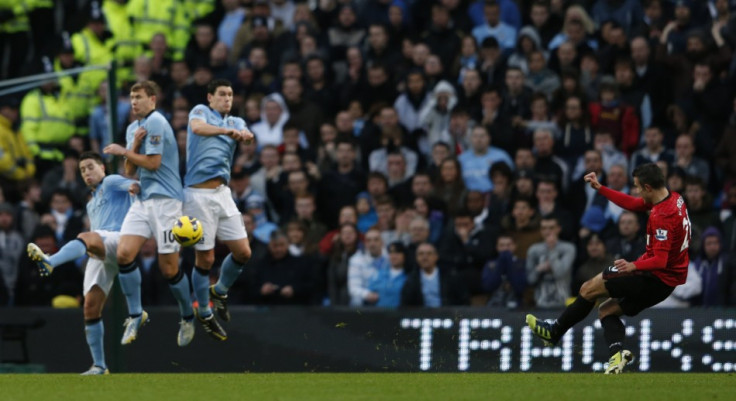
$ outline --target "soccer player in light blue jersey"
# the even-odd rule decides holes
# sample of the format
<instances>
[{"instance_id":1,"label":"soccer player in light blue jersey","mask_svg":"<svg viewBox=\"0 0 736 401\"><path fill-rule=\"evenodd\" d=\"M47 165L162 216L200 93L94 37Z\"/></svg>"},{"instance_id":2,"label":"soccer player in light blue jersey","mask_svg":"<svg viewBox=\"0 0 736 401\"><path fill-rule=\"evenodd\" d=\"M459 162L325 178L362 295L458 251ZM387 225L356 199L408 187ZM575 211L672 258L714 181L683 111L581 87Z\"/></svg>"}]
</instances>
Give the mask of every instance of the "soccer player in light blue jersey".
<instances>
[{"instance_id":1,"label":"soccer player in light blue jersey","mask_svg":"<svg viewBox=\"0 0 736 401\"><path fill-rule=\"evenodd\" d=\"M220 317L227 322L231 319L227 306L227 293L241 272L245 263L250 259L251 251L241 215L235 204L228 184L235 149L239 141L252 141L254 137L241 118L229 115L233 99L233 91L230 81L217 79L208 84L208 106L198 104L190 112L188 129L186 163L187 171L184 181L184 214L196 217L201 221L204 232L203 238L195 246L195 267L192 273L192 283L198 303L197 316L207 333L217 340L223 341L227 339L227 334L215 318L209 305L210 297ZM218 282L210 287L209 273L214 262L215 237L219 239L232 251L223 261Z\"/></svg>"},{"instance_id":2,"label":"soccer player in light blue jersey","mask_svg":"<svg viewBox=\"0 0 736 401\"><path fill-rule=\"evenodd\" d=\"M125 148L115 143L105 147L104 153L125 157L125 174L129 176L139 175L141 192L125 217L121 229L121 236L117 251L117 258L120 269L119 279L124 293L130 294L140 302L140 291L141 275L135 259L145 241L153 235L156 239L159 257L159 264L162 274L169 282L170 288L179 306L181 318L177 341L179 346L188 346L194 335L194 317L188 276L178 267L180 245L175 241L172 231L174 225L182 213L182 187L179 172L179 160L177 144L173 131L167 120L155 110L158 87L152 80L135 83L131 88L131 109L137 119L127 127ZM146 316L132 314L130 322L126 327L123 339L124 344L130 343L137 337L138 331Z\"/></svg>"},{"instance_id":3,"label":"soccer player in light blue jersey","mask_svg":"<svg viewBox=\"0 0 736 401\"><path fill-rule=\"evenodd\" d=\"M105 362L103 341L104 337L104 325L101 319L103 307L118 271L116 255L121 225L133 201L132 195L137 194L140 188L137 182L118 175L105 176L105 166L100 155L93 152L85 152L80 156L79 167L83 180L92 191L92 196L86 206L91 225L91 231L79 234L76 239L67 243L54 255L46 255L36 244L28 243L27 250L30 258L36 262L42 275L46 276L52 273L55 267L82 257L86 254L90 255L84 274L84 313L86 338L93 360L93 366L82 375L97 375L109 373ZM126 296L130 314L135 313L136 302ZM137 313L145 316L145 312L138 311ZM140 300L136 307L140 309Z\"/></svg>"}]
</instances>

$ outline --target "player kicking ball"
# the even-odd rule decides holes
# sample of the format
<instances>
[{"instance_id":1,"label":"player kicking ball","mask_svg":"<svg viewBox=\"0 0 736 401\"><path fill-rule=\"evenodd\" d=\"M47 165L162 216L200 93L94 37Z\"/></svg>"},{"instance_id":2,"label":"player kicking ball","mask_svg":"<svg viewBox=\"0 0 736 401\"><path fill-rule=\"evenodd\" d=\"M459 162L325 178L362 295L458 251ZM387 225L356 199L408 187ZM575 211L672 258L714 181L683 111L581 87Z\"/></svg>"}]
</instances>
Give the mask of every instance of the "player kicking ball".
<instances>
[{"instance_id":1,"label":"player kicking ball","mask_svg":"<svg viewBox=\"0 0 736 401\"><path fill-rule=\"evenodd\" d=\"M188 276L179 267L179 254L180 246L173 236L172 229L181 215L182 189L179 168L178 147L171 127L163 115L156 111L156 101L159 88L153 81L142 81L133 85L130 91L131 111L137 119L126 128L126 148L116 144L105 146L104 153L125 157L125 175L130 176L139 175L141 189L138 199L132 204L121 226L121 235L117 251L117 258L120 269L119 278L123 292L140 302L140 291L141 275L135 259L145 241L152 236L156 238L159 264L162 275L168 280L170 289L178 304L181 318L176 343L183 347L191 342L195 333L193 322L194 317ZM123 343L127 343L135 339L143 317L131 315L132 321L126 328Z\"/></svg>"},{"instance_id":2,"label":"player kicking ball","mask_svg":"<svg viewBox=\"0 0 736 401\"><path fill-rule=\"evenodd\" d=\"M89 254L90 258L87 263L84 274L84 313L86 338L93 360L93 366L81 375L96 375L109 374L105 361L103 341L104 337L104 325L101 319L103 307L118 271L116 255L122 222L132 203L134 195L141 191L137 182L118 175L105 176L105 166L100 155L93 152L85 152L80 156L79 167L84 182L92 190L92 197L86 205L87 212L91 225L91 231L79 234L76 239L69 242L53 255L46 255L35 243L28 243L27 250L29 257L37 264L42 276L49 276L56 267ZM141 325L147 321L147 313L141 310L140 300L136 300L126 293L126 299L130 316L139 316L136 324ZM126 321L126 327L130 326L133 319L129 317Z\"/></svg>"},{"instance_id":3,"label":"player kicking ball","mask_svg":"<svg viewBox=\"0 0 736 401\"><path fill-rule=\"evenodd\" d=\"M634 262L619 259L601 273L583 284L575 301L553 322L542 321L530 314L526 316L526 323L535 335L543 339L546 345L555 345L568 330L586 317L600 298L608 298L599 305L598 316L604 331L604 337L609 347L609 362L604 374L621 374L625 366L633 361L634 356L630 351L622 349L626 329L620 318L621 315L634 316L643 310L657 304L669 296L677 285L685 284L689 262L688 250L691 236L689 216L682 196L667 189L662 171L653 163L638 166L633 172L634 188L638 191L640 199L605 187L599 183L595 173L587 174L584 178L592 187L612 202L625 209L637 212L650 211L646 231L646 252Z\"/></svg>"},{"instance_id":4,"label":"player kicking ball","mask_svg":"<svg viewBox=\"0 0 736 401\"><path fill-rule=\"evenodd\" d=\"M192 272L192 284L198 303L197 317L208 334L219 341L227 340L227 334L215 318L209 304L211 298L220 318L225 321L231 320L227 305L227 293L250 258L251 252L241 214L237 208L228 185L235 148L239 141L252 141L254 136L247 128L243 119L229 115L233 99L232 85L229 81L219 79L208 83L207 105L197 105L190 111L187 139L186 168L183 211L185 215L195 216L201 221L204 232L203 238L195 246L195 266ZM231 252L223 261L218 282L210 287L209 274L214 262L215 237L223 242Z\"/></svg>"}]
</instances>

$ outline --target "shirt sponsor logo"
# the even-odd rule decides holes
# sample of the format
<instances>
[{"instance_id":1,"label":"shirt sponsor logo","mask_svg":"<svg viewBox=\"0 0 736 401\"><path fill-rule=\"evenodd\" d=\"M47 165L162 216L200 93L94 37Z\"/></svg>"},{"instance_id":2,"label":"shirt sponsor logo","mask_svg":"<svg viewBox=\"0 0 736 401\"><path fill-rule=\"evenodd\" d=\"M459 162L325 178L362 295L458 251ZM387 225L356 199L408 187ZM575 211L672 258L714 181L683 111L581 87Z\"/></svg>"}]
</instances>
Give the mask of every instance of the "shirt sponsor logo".
<instances>
[{"instance_id":1,"label":"shirt sponsor logo","mask_svg":"<svg viewBox=\"0 0 736 401\"><path fill-rule=\"evenodd\" d=\"M668 231L663 229L656 229L655 238L660 241L663 241L667 239L667 237Z\"/></svg>"}]
</instances>

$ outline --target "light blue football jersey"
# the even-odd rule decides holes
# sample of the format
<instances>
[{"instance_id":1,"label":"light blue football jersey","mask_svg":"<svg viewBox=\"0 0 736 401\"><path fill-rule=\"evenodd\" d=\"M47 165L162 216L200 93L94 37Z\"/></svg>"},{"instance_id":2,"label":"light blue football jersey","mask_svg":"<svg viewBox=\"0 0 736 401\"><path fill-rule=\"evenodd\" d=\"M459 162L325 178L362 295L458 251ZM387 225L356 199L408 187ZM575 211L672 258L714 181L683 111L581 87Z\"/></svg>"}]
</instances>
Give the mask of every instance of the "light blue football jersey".
<instances>
[{"instance_id":1,"label":"light blue football jersey","mask_svg":"<svg viewBox=\"0 0 736 401\"><path fill-rule=\"evenodd\" d=\"M201 104L194 107L190 113L187 138L186 171L184 185L188 187L218 177L222 178L225 183L229 182L233 157L237 144L235 140L225 135L203 136L192 133L191 120L200 119L213 126L242 130L246 128L246 124L242 118L231 116L224 116L207 106Z\"/></svg>"},{"instance_id":2,"label":"light blue football jersey","mask_svg":"<svg viewBox=\"0 0 736 401\"><path fill-rule=\"evenodd\" d=\"M91 230L120 231L121 226L126 215L134 199L128 192L129 186L137 181L115 174L106 176L92 193L92 197L88 202L86 206L88 216L90 220Z\"/></svg>"},{"instance_id":3,"label":"light blue football jersey","mask_svg":"<svg viewBox=\"0 0 736 401\"><path fill-rule=\"evenodd\" d=\"M138 172L141 188L140 199L145 200L155 197L163 197L183 200L181 177L179 173L179 160L177 142L170 124L158 111L153 111L143 119L135 121L128 126L126 133L127 148L131 149L133 143L135 131L142 125L146 130L147 134L138 152L140 154L151 155L162 154L161 166L154 171L138 167Z\"/></svg>"}]
</instances>

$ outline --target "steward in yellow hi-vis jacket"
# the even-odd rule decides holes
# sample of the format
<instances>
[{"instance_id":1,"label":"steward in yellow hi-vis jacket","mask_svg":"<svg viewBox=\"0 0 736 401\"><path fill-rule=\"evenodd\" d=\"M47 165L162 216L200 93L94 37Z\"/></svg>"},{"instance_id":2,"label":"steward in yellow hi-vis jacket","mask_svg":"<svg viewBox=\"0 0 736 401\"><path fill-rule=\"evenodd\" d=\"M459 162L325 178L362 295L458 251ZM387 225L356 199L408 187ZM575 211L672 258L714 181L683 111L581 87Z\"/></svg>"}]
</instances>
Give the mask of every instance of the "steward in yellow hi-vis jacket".
<instances>
[{"instance_id":1,"label":"steward in yellow hi-vis jacket","mask_svg":"<svg viewBox=\"0 0 736 401\"><path fill-rule=\"evenodd\" d=\"M107 30L107 26L100 1L92 1L88 7L89 14L86 26L80 31L71 36L71 42L74 52L74 59L86 66L91 66L108 65L112 60L112 54L111 49L113 42L111 33ZM96 70L84 72L81 77L85 82L92 89L95 94L99 84L107 78L107 70ZM93 101L93 105L99 101Z\"/></svg>"},{"instance_id":2,"label":"steward in yellow hi-vis jacket","mask_svg":"<svg viewBox=\"0 0 736 401\"><path fill-rule=\"evenodd\" d=\"M70 113L75 126L75 133L84 136L88 134L89 130L88 118L94 105L94 98L96 94L93 84L95 78L94 74L90 75L90 71L57 78L61 89L60 95L63 100L68 103ZM53 61L53 71L58 72L62 72L69 69L82 67L83 65L75 59L74 50L67 32L62 32L61 37L61 43L58 49L58 55Z\"/></svg>"},{"instance_id":3,"label":"steward in yellow hi-vis jacket","mask_svg":"<svg viewBox=\"0 0 736 401\"><path fill-rule=\"evenodd\" d=\"M0 176L6 181L17 183L33 178L36 170L32 155L31 155L25 140L22 135L14 130L13 126L19 118L18 101L10 96L5 96L0 101Z\"/></svg>"},{"instance_id":4,"label":"steward in yellow hi-vis jacket","mask_svg":"<svg viewBox=\"0 0 736 401\"><path fill-rule=\"evenodd\" d=\"M131 20L128 16L127 11L127 0L105 0L102 7L103 13L107 22L107 26L113 36L110 48L112 55L117 67L117 79L118 87L122 88L123 83L132 83L135 79L133 72L133 67L135 59L143 53L143 46L140 41L135 38L132 27Z\"/></svg>"},{"instance_id":5,"label":"steward in yellow hi-vis jacket","mask_svg":"<svg viewBox=\"0 0 736 401\"><path fill-rule=\"evenodd\" d=\"M22 75L22 68L28 62L29 50L29 37L30 25L28 15L31 10L30 5L28 0L0 0L0 51L3 51L3 56L0 60L0 80L17 77ZM12 60L14 62L6 62Z\"/></svg>"},{"instance_id":6,"label":"steward in yellow hi-vis jacket","mask_svg":"<svg viewBox=\"0 0 736 401\"><path fill-rule=\"evenodd\" d=\"M20 130L28 145L31 152L36 158L36 165L39 176L62 161L64 155L62 151L68 141L76 133L76 128L72 110L72 104L62 96L59 82L55 80L46 83L25 95L21 103L21 125ZM53 72L53 63L45 56L42 62L43 68L42 73L48 73Z\"/></svg>"},{"instance_id":7,"label":"steward in yellow hi-vis jacket","mask_svg":"<svg viewBox=\"0 0 736 401\"><path fill-rule=\"evenodd\" d=\"M191 22L182 0L130 0L127 7L127 11L132 23L133 35L144 46L148 45L156 33L163 33L173 51L174 61L183 59L185 49L190 37Z\"/></svg>"}]
</instances>

